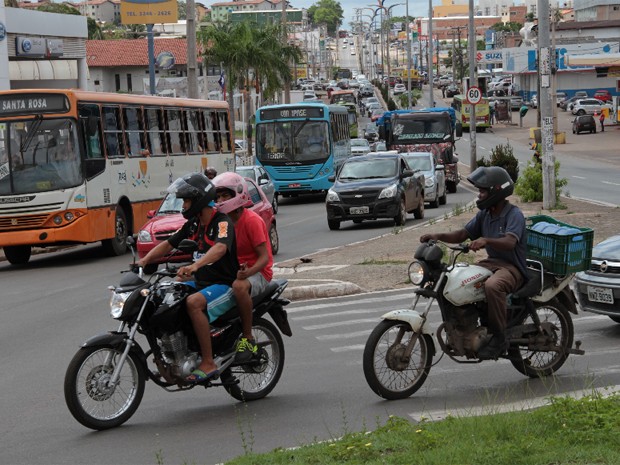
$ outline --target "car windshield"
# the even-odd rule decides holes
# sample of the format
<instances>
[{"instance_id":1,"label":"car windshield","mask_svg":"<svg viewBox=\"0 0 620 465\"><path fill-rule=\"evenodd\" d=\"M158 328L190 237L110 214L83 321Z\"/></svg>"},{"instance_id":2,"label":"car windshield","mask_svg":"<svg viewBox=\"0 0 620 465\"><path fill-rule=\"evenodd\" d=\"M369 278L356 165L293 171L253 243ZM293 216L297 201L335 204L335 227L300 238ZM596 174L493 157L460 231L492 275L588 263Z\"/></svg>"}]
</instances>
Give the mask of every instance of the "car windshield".
<instances>
[{"instance_id":1,"label":"car windshield","mask_svg":"<svg viewBox=\"0 0 620 465\"><path fill-rule=\"evenodd\" d=\"M397 165L397 160L385 158L387 159L373 159L361 161L345 163L339 175L339 179L344 180L363 179L386 178L391 178L396 175Z\"/></svg>"},{"instance_id":2,"label":"car windshield","mask_svg":"<svg viewBox=\"0 0 620 465\"><path fill-rule=\"evenodd\" d=\"M415 170L428 171L432 171L432 166L430 157L424 156L407 156L406 158L409 165L411 169Z\"/></svg>"},{"instance_id":3,"label":"car windshield","mask_svg":"<svg viewBox=\"0 0 620 465\"><path fill-rule=\"evenodd\" d=\"M329 153L329 127L326 121L299 120L301 121L280 121L258 124L257 129L257 158L264 164L275 164L295 162L299 164L317 162L328 159Z\"/></svg>"},{"instance_id":4,"label":"car windshield","mask_svg":"<svg viewBox=\"0 0 620 465\"><path fill-rule=\"evenodd\" d=\"M253 168L245 167L237 167L236 169L236 173L237 173L243 177L247 177L253 180L256 180L255 172Z\"/></svg>"},{"instance_id":5,"label":"car windshield","mask_svg":"<svg viewBox=\"0 0 620 465\"><path fill-rule=\"evenodd\" d=\"M351 146L354 147L368 147L369 145L368 141L365 139L352 139L351 142Z\"/></svg>"},{"instance_id":6,"label":"car windshield","mask_svg":"<svg viewBox=\"0 0 620 465\"><path fill-rule=\"evenodd\" d=\"M82 173L81 162L77 140L76 122L67 118L45 120L40 118L23 121L0 123L0 195L34 193L67 188L78 186L82 181Z\"/></svg>"},{"instance_id":7,"label":"car windshield","mask_svg":"<svg viewBox=\"0 0 620 465\"><path fill-rule=\"evenodd\" d=\"M164 199L157 212L158 215L178 213L181 213L183 204L183 200L178 198L173 194L168 194Z\"/></svg>"}]
</instances>

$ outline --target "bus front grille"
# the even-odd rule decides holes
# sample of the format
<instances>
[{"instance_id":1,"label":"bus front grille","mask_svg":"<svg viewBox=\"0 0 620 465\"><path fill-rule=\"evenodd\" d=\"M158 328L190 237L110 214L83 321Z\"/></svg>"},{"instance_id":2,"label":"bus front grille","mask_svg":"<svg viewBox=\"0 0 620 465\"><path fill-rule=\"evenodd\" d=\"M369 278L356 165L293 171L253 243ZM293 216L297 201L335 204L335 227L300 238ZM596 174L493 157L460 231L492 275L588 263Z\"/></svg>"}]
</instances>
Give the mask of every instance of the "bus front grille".
<instances>
[{"instance_id":1,"label":"bus front grille","mask_svg":"<svg viewBox=\"0 0 620 465\"><path fill-rule=\"evenodd\" d=\"M314 165L297 165L293 166L274 166L270 167L277 173L282 174L287 174L294 173L298 174L303 173L308 173L315 169Z\"/></svg>"},{"instance_id":2,"label":"bus front grille","mask_svg":"<svg viewBox=\"0 0 620 465\"><path fill-rule=\"evenodd\" d=\"M31 228L35 228L43 226L49 217L49 214L42 214L38 215L30 215L11 217L0 217L0 231L5 230L22 229Z\"/></svg>"}]
</instances>

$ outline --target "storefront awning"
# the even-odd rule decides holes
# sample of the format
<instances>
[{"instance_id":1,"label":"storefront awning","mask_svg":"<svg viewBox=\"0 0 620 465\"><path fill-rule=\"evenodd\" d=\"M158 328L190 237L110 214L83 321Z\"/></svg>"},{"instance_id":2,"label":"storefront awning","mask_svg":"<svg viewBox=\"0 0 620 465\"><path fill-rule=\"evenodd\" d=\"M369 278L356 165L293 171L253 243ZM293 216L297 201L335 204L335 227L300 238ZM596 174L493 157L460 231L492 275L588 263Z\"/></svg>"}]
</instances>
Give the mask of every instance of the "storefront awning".
<instances>
[{"instance_id":1,"label":"storefront awning","mask_svg":"<svg viewBox=\"0 0 620 465\"><path fill-rule=\"evenodd\" d=\"M76 60L33 60L31 61L9 61L9 72L10 80L14 81L31 80L78 80L78 68Z\"/></svg>"}]
</instances>

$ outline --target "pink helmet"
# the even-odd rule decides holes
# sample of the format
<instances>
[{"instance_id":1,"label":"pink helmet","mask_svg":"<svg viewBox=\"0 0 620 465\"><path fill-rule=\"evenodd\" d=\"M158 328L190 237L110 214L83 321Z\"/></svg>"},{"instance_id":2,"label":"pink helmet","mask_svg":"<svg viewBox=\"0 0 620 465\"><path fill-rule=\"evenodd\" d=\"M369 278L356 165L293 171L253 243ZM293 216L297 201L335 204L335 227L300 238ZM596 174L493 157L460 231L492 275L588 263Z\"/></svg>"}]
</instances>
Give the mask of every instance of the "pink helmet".
<instances>
[{"instance_id":1,"label":"pink helmet","mask_svg":"<svg viewBox=\"0 0 620 465\"><path fill-rule=\"evenodd\" d=\"M251 206L252 204L248 191L247 184L243 177L236 173L232 172L225 172L215 177L212 181L216 188L216 191L220 189L227 189L235 196L222 202L217 203L217 207L218 211L227 214L241 207Z\"/></svg>"}]
</instances>

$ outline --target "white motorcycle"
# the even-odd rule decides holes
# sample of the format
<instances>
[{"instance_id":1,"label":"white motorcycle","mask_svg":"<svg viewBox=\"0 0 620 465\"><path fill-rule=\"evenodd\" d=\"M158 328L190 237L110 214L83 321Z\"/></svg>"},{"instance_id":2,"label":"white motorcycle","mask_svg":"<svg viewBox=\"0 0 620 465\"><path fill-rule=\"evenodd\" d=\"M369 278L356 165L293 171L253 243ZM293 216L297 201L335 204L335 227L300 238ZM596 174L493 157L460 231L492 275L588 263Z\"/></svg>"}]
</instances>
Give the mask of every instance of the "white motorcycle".
<instances>
[{"instance_id":1,"label":"white motorcycle","mask_svg":"<svg viewBox=\"0 0 620 465\"><path fill-rule=\"evenodd\" d=\"M467 245L450 246L434 240L419 246L408 269L409 279L417 287L411 309L394 310L383 315L381 321L368 338L363 355L363 367L366 380L373 391L381 397L392 400L409 397L423 385L430 371L436 351L434 340L438 343L442 352L458 363L481 363L478 351L491 339L486 326L487 304L485 298L484 283L493 273L480 266L456 262L460 255L470 251ZM529 377L541 377L551 375L563 365L569 354L583 354L578 340L573 347L574 330L570 313L577 314L574 294L568 285L574 274L560 276L544 271L542 263L528 259L529 279L523 287L508 296L508 327L505 334L510 347L501 357L509 360L518 371ZM428 326L428 314L436 300L441 312L442 322L434 333ZM451 250L449 263L441 263L444 253L440 244ZM416 309L422 297L425 305L420 313Z\"/></svg>"}]
</instances>

